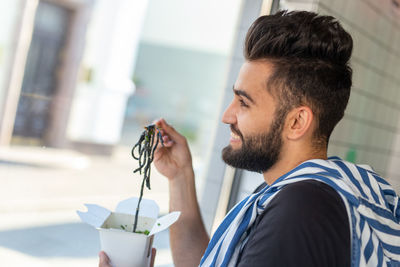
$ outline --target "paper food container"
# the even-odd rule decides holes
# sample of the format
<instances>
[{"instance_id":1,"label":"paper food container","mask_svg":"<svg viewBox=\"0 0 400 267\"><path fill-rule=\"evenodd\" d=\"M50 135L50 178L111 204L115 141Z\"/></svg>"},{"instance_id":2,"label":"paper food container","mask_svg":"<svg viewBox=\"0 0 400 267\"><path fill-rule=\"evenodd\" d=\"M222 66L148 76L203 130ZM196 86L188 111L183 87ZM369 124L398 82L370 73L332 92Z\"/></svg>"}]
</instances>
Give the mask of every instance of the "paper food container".
<instances>
[{"instance_id":1,"label":"paper food container","mask_svg":"<svg viewBox=\"0 0 400 267\"><path fill-rule=\"evenodd\" d=\"M150 265L152 243L155 234L169 228L178 218L181 212L173 212L162 217L158 218L159 208L157 204L152 200L144 199L141 201L137 227L136 231L147 232L150 234L133 233L133 226L138 198L132 198L121 201L117 206L114 213L105 208L94 204L85 204L88 210L87 212L76 211L83 222L93 226L99 231L101 248L107 254L110 259L111 263L114 267L145 267Z\"/></svg>"}]
</instances>

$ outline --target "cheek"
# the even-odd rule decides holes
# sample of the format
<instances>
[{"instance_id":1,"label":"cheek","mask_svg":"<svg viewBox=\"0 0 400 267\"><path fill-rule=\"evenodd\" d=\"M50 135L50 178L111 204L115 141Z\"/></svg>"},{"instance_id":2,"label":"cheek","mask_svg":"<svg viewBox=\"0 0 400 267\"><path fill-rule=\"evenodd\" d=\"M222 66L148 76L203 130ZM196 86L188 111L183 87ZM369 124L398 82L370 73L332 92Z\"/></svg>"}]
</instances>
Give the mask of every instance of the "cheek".
<instances>
[{"instance_id":1,"label":"cheek","mask_svg":"<svg viewBox=\"0 0 400 267\"><path fill-rule=\"evenodd\" d=\"M244 137L246 136L257 135L261 133L269 132L268 131L271 124L272 118L267 115L259 116L263 113L256 113L256 114L249 112L245 112L247 113L239 113L237 116L237 127Z\"/></svg>"},{"instance_id":2,"label":"cheek","mask_svg":"<svg viewBox=\"0 0 400 267\"><path fill-rule=\"evenodd\" d=\"M244 136L251 134L250 135L257 131L257 124L249 114L248 113L246 114L238 114L237 119L237 127L238 129L242 134Z\"/></svg>"}]
</instances>

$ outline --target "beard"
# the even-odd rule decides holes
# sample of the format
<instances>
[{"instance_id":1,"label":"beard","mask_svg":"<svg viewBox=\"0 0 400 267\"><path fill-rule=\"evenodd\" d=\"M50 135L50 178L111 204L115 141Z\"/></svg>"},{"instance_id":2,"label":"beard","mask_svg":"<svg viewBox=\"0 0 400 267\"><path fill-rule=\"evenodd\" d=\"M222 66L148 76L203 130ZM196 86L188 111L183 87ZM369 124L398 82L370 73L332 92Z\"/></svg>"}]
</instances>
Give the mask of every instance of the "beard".
<instances>
[{"instance_id":1,"label":"beard","mask_svg":"<svg viewBox=\"0 0 400 267\"><path fill-rule=\"evenodd\" d=\"M242 144L241 148L233 149L231 145L229 145L222 150L222 158L225 163L233 167L255 172L263 173L270 169L279 159L280 154L282 147L282 141L283 121L276 118L281 116L276 116L269 129L267 132L251 136L244 138L238 129L235 129L231 124L231 130L241 138Z\"/></svg>"}]
</instances>

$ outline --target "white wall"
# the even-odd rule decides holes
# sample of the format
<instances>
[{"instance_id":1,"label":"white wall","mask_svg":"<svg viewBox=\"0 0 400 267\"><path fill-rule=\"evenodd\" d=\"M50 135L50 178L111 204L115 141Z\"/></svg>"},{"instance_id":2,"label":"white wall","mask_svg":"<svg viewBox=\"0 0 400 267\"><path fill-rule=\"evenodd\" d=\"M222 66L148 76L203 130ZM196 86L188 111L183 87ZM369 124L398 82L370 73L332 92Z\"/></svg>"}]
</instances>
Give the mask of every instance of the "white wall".
<instances>
[{"instance_id":1,"label":"white wall","mask_svg":"<svg viewBox=\"0 0 400 267\"><path fill-rule=\"evenodd\" d=\"M1 119L5 95L7 88L8 77L10 69L13 49L15 45L16 39L15 32L17 23L19 19L17 16L19 13L19 9L21 5L21 0L17 0L13 1L0 1L0 66L0 121Z\"/></svg>"},{"instance_id":2,"label":"white wall","mask_svg":"<svg viewBox=\"0 0 400 267\"><path fill-rule=\"evenodd\" d=\"M132 81L132 75L135 64L142 26L148 2L144 0L118 0L114 1L104 0L97 0L95 5L87 36L87 40L82 63L82 75L91 71L91 79L85 79L81 78L78 82L71 111L67 133L69 140L76 141L113 145L119 142L121 133L127 99L134 90L134 85Z\"/></svg>"}]
</instances>

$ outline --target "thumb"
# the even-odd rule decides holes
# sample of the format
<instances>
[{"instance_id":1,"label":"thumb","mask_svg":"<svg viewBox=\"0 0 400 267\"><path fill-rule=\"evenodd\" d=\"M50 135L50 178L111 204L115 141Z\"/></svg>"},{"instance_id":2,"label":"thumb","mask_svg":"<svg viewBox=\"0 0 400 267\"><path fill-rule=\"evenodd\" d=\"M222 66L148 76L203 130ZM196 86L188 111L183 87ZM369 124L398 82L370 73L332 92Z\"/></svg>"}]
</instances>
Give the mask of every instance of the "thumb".
<instances>
[{"instance_id":1,"label":"thumb","mask_svg":"<svg viewBox=\"0 0 400 267\"><path fill-rule=\"evenodd\" d=\"M156 248L152 248L151 257L150 267L154 267L156 252Z\"/></svg>"},{"instance_id":2,"label":"thumb","mask_svg":"<svg viewBox=\"0 0 400 267\"><path fill-rule=\"evenodd\" d=\"M104 251L100 251L99 256L99 267L111 267L111 265L110 265L108 256L106 255Z\"/></svg>"}]
</instances>

